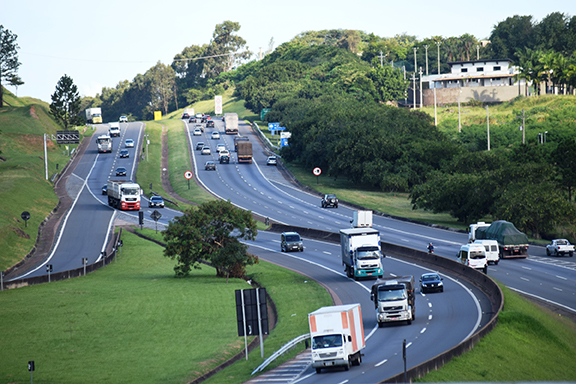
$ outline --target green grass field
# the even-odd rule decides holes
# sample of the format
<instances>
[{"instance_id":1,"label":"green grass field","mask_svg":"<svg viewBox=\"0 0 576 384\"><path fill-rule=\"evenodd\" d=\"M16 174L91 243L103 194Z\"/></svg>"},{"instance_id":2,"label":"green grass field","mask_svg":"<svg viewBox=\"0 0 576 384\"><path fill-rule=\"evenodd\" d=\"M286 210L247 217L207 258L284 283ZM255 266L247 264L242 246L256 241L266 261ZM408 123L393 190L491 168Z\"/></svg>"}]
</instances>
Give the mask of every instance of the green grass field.
<instances>
[{"instance_id":1,"label":"green grass field","mask_svg":"<svg viewBox=\"0 0 576 384\"><path fill-rule=\"evenodd\" d=\"M175 262L164 257L160 246L124 231L122 252L117 262L84 277L6 291L0 294L0 322L3 330L0 334L0 382L21 383L28 381L30 376L25 366L29 360L35 360L34 380L45 383L149 383L168 382L185 383L208 371L243 349L245 340L237 336L234 290L251 288L244 280L232 279L227 285L224 279L216 278L214 269L204 266L199 270L193 270L190 278L175 278L173 270ZM268 355L292 338L307 332L307 313L331 302L329 296L321 287L297 274L263 262L248 268L248 275L265 286L275 302L281 319L264 345ZM248 371L263 362L256 350L238 374L248 378Z\"/></svg>"}]
</instances>

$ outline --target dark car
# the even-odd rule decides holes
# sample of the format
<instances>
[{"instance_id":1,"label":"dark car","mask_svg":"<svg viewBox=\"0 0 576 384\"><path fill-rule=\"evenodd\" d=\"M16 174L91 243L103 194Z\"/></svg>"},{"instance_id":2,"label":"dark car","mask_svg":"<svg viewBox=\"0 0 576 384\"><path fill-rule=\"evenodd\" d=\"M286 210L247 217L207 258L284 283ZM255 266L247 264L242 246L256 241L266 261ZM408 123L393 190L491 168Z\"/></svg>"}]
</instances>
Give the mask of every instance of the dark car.
<instances>
[{"instance_id":1,"label":"dark car","mask_svg":"<svg viewBox=\"0 0 576 384\"><path fill-rule=\"evenodd\" d=\"M129 158L129 153L127 149L123 149L121 150L120 151L120 155L119 153L120 158Z\"/></svg>"},{"instance_id":2,"label":"dark car","mask_svg":"<svg viewBox=\"0 0 576 384\"><path fill-rule=\"evenodd\" d=\"M338 200L335 194L325 194L321 202L322 209L323 208L324 208L332 206L336 208L338 208Z\"/></svg>"},{"instance_id":3,"label":"dark car","mask_svg":"<svg viewBox=\"0 0 576 384\"><path fill-rule=\"evenodd\" d=\"M301 237L297 232L285 232L281 234L281 252L298 251L303 251L304 249Z\"/></svg>"},{"instance_id":4,"label":"dark car","mask_svg":"<svg viewBox=\"0 0 576 384\"><path fill-rule=\"evenodd\" d=\"M149 201L149 207L158 207L163 208L164 206L164 201L162 197L160 196L152 196Z\"/></svg>"},{"instance_id":5,"label":"dark car","mask_svg":"<svg viewBox=\"0 0 576 384\"><path fill-rule=\"evenodd\" d=\"M191 123L196 123L196 118L194 117L190 117L188 122Z\"/></svg>"},{"instance_id":6,"label":"dark car","mask_svg":"<svg viewBox=\"0 0 576 384\"><path fill-rule=\"evenodd\" d=\"M437 292L443 292L443 287L442 278L436 273L426 273L421 276L420 281L420 287L422 293L439 291Z\"/></svg>"},{"instance_id":7,"label":"dark car","mask_svg":"<svg viewBox=\"0 0 576 384\"><path fill-rule=\"evenodd\" d=\"M201 150L205 145L205 143L203 142L198 142L196 145L196 150Z\"/></svg>"},{"instance_id":8,"label":"dark car","mask_svg":"<svg viewBox=\"0 0 576 384\"><path fill-rule=\"evenodd\" d=\"M116 176L126 176L127 174L126 168L124 167L118 167L116 170Z\"/></svg>"},{"instance_id":9,"label":"dark car","mask_svg":"<svg viewBox=\"0 0 576 384\"><path fill-rule=\"evenodd\" d=\"M185 112L183 113L181 118L184 119L188 119L190 118L189 113Z\"/></svg>"},{"instance_id":10,"label":"dark car","mask_svg":"<svg viewBox=\"0 0 576 384\"><path fill-rule=\"evenodd\" d=\"M222 164L229 164L230 162L230 157L227 155L223 155L219 157L219 162Z\"/></svg>"},{"instance_id":11,"label":"dark car","mask_svg":"<svg viewBox=\"0 0 576 384\"><path fill-rule=\"evenodd\" d=\"M215 126L214 121L210 120L209 119L206 123L206 127L209 128L214 128Z\"/></svg>"},{"instance_id":12,"label":"dark car","mask_svg":"<svg viewBox=\"0 0 576 384\"><path fill-rule=\"evenodd\" d=\"M102 188L102 195L107 195L107 184L105 184Z\"/></svg>"},{"instance_id":13,"label":"dark car","mask_svg":"<svg viewBox=\"0 0 576 384\"><path fill-rule=\"evenodd\" d=\"M206 161L205 164L205 170L216 170L216 165L214 161Z\"/></svg>"}]
</instances>

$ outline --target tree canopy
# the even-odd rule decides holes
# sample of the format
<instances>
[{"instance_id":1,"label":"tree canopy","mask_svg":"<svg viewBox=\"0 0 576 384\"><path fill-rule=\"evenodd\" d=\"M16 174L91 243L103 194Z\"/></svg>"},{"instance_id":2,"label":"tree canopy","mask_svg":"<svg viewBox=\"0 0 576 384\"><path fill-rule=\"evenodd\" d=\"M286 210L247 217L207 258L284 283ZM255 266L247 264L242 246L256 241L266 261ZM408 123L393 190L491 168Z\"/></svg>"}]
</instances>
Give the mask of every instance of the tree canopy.
<instances>
[{"instance_id":1,"label":"tree canopy","mask_svg":"<svg viewBox=\"0 0 576 384\"><path fill-rule=\"evenodd\" d=\"M215 268L218 277L240 277L244 276L246 266L259 262L257 257L247 253L248 246L241 243L239 239L248 240L254 240L257 234L256 224L250 212L235 207L228 201L217 200L201 204L197 209L189 209L169 223L168 228L162 233L167 244L163 255L178 262L174 269L177 277L188 276L192 268L200 268L201 262L207 262Z\"/></svg>"},{"instance_id":2,"label":"tree canopy","mask_svg":"<svg viewBox=\"0 0 576 384\"><path fill-rule=\"evenodd\" d=\"M5 29L3 25L0 25L0 107L4 106L2 84L5 80L8 84L15 85L20 85L24 84L18 75L18 69L21 64L18 60L17 50L20 46L16 43L17 35L12 33L9 29Z\"/></svg>"},{"instance_id":3,"label":"tree canopy","mask_svg":"<svg viewBox=\"0 0 576 384\"><path fill-rule=\"evenodd\" d=\"M73 82L72 78L71 78L65 74L61 77L56 86L56 91L51 96L52 102L50 105L50 113L64 126L65 130L72 126L83 124L82 116L80 114L80 106L81 102L77 86Z\"/></svg>"}]
</instances>

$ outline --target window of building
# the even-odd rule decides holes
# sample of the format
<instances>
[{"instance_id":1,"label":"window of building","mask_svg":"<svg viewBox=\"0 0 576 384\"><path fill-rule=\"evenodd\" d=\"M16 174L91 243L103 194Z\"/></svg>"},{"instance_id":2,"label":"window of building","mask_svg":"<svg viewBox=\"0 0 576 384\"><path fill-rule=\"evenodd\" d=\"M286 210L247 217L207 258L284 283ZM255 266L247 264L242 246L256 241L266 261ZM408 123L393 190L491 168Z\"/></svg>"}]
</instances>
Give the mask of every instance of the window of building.
<instances>
[{"instance_id":1,"label":"window of building","mask_svg":"<svg viewBox=\"0 0 576 384\"><path fill-rule=\"evenodd\" d=\"M484 68L482 67L477 67L477 72L483 72Z\"/></svg>"},{"instance_id":2,"label":"window of building","mask_svg":"<svg viewBox=\"0 0 576 384\"><path fill-rule=\"evenodd\" d=\"M468 69L466 68L461 68L461 72L464 73L468 72Z\"/></svg>"},{"instance_id":3,"label":"window of building","mask_svg":"<svg viewBox=\"0 0 576 384\"><path fill-rule=\"evenodd\" d=\"M501 66L494 66L494 71L500 71L501 70Z\"/></svg>"}]
</instances>

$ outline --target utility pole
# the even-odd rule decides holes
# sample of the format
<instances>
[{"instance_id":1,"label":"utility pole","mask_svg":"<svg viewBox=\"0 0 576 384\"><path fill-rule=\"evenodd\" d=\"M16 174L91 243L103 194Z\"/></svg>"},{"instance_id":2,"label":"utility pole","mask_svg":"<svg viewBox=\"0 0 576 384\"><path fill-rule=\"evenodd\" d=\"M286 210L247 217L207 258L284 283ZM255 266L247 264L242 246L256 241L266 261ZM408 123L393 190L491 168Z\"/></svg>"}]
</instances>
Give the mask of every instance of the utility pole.
<instances>
[{"instance_id":1,"label":"utility pole","mask_svg":"<svg viewBox=\"0 0 576 384\"><path fill-rule=\"evenodd\" d=\"M429 46L427 45L423 46L425 47L426 65L426 76L428 76L429 75L428 70L428 56L427 51Z\"/></svg>"},{"instance_id":2,"label":"utility pole","mask_svg":"<svg viewBox=\"0 0 576 384\"><path fill-rule=\"evenodd\" d=\"M489 120L489 108L490 107L486 106L487 116L487 150L490 151L490 137Z\"/></svg>"},{"instance_id":3,"label":"utility pole","mask_svg":"<svg viewBox=\"0 0 576 384\"><path fill-rule=\"evenodd\" d=\"M438 57L437 55L438 67L438 75L440 75L440 57L439 48L442 43L443 42L435 42L437 46L437 50L438 54L437 52Z\"/></svg>"},{"instance_id":4,"label":"utility pole","mask_svg":"<svg viewBox=\"0 0 576 384\"><path fill-rule=\"evenodd\" d=\"M416 101L416 85L415 78L416 80L415 71L412 75L413 85L413 109L415 109Z\"/></svg>"},{"instance_id":5,"label":"utility pole","mask_svg":"<svg viewBox=\"0 0 576 384\"><path fill-rule=\"evenodd\" d=\"M422 71L422 67L419 68L420 82L420 108L424 107L423 106L422 82L422 76L423 72Z\"/></svg>"},{"instance_id":6,"label":"utility pole","mask_svg":"<svg viewBox=\"0 0 576 384\"><path fill-rule=\"evenodd\" d=\"M417 69L417 62L416 53L418 49L418 47L414 47L413 50L414 48L414 73L416 73Z\"/></svg>"},{"instance_id":7,"label":"utility pole","mask_svg":"<svg viewBox=\"0 0 576 384\"><path fill-rule=\"evenodd\" d=\"M522 143L525 144L525 111L523 108L522 113Z\"/></svg>"},{"instance_id":8,"label":"utility pole","mask_svg":"<svg viewBox=\"0 0 576 384\"><path fill-rule=\"evenodd\" d=\"M476 44L477 54L477 60L479 60L479 47L481 46L477 45Z\"/></svg>"},{"instance_id":9,"label":"utility pole","mask_svg":"<svg viewBox=\"0 0 576 384\"><path fill-rule=\"evenodd\" d=\"M380 50L380 55L379 55L381 66L382 68L383 66L383 60L387 55L388 54L383 54L382 50L381 52Z\"/></svg>"}]
</instances>

